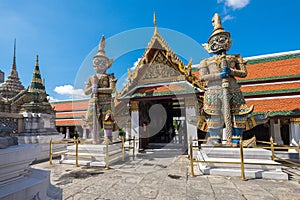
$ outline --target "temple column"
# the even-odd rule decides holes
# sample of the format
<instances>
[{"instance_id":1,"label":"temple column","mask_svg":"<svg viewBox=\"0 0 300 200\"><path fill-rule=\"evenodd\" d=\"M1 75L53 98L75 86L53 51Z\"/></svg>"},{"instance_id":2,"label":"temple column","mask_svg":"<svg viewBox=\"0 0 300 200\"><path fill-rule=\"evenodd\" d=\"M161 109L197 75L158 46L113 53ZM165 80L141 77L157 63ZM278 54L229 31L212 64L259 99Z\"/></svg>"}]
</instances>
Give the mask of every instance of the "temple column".
<instances>
[{"instance_id":1,"label":"temple column","mask_svg":"<svg viewBox=\"0 0 300 200\"><path fill-rule=\"evenodd\" d=\"M83 137L83 139L87 139L87 137L86 128L84 126L83 131L82 139Z\"/></svg>"},{"instance_id":2,"label":"temple column","mask_svg":"<svg viewBox=\"0 0 300 200\"><path fill-rule=\"evenodd\" d=\"M131 139L132 138L131 133L131 120L132 119L128 120L126 130L125 139Z\"/></svg>"},{"instance_id":3,"label":"temple column","mask_svg":"<svg viewBox=\"0 0 300 200\"><path fill-rule=\"evenodd\" d=\"M66 127L66 134L65 139L70 139L69 127Z\"/></svg>"},{"instance_id":4,"label":"temple column","mask_svg":"<svg viewBox=\"0 0 300 200\"><path fill-rule=\"evenodd\" d=\"M139 115L138 106L138 102L134 101L132 102L131 103L131 108L130 106L131 114L131 128L130 133L131 131L131 137L135 137L135 147L136 153L138 152L139 142Z\"/></svg>"},{"instance_id":5,"label":"temple column","mask_svg":"<svg viewBox=\"0 0 300 200\"><path fill-rule=\"evenodd\" d=\"M63 127L60 127L59 133L60 132L62 135L63 133Z\"/></svg>"},{"instance_id":6,"label":"temple column","mask_svg":"<svg viewBox=\"0 0 300 200\"><path fill-rule=\"evenodd\" d=\"M280 119L271 119L270 121L271 135L273 138L275 143L279 144L280 145L284 144L283 143L283 141L281 137L280 123Z\"/></svg>"},{"instance_id":7,"label":"temple column","mask_svg":"<svg viewBox=\"0 0 300 200\"><path fill-rule=\"evenodd\" d=\"M191 97L189 98L185 98L185 104L186 122L186 132L184 134L184 147L187 148L189 143L190 143L190 138L194 139L198 139L197 132L197 127L194 125L189 123L190 119L191 119L198 115L197 114L196 111L197 107L196 102L197 104L197 100L195 97ZM197 143L196 141L195 144ZM188 150L189 152L189 147Z\"/></svg>"},{"instance_id":8,"label":"temple column","mask_svg":"<svg viewBox=\"0 0 300 200\"><path fill-rule=\"evenodd\" d=\"M290 146L298 146L298 143L300 139L300 118L292 118L290 121L290 127L289 125L290 131L289 131L290 133ZM291 150L293 149L289 150L291 152L295 152L295 150Z\"/></svg>"}]
</instances>

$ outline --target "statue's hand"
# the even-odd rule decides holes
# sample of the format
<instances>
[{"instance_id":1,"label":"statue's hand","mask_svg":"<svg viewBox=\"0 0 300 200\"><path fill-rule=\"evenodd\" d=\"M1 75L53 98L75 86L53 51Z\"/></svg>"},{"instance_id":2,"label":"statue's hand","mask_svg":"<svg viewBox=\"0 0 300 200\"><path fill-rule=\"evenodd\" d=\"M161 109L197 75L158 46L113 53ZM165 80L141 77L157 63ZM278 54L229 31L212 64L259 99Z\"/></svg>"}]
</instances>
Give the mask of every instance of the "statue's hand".
<instances>
[{"instance_id":1,"label":"statue's hand","mask_svg":"<svg viewBox=\"0 0 300 200\"><path fill-rule=\"evenodd\" d=\"M94 94L98 92L98 85L97 84L93 84L92 87L92 93L94 93Z\"/></svg>"},{"instance_id":2,"label":"statue's hand","mask_svg":"<svg viewBox=\"0 0 300 200\"><path fill-rule=\"evenodd\" d=\"M228 78L229 74L231 71L231 69L229 67L225 66L221 68L221 70L220 77L223 78Z\"/></svg>"},{"instance_id":3,"label":"statue's hand","mask_svg":"<svg viewBox=\"0 0 300 200\"><path fill-rule=\"evenodd\" d=\"M223 80L223 78L228 78L228 73L224 72L222 72L221 71L220 76Z\"/></svg>"},{"instance_id":4,"label":"statue's hand","mask_svg":"<svg viewBox=\"0 0 300 200\"><path fill-rule=\"evenodd\" d=\"M221 72L227 72L225 73L229 74L231 70L229 67L225 66L223 68L222 66Z\"/></svg>"}]
</instances>

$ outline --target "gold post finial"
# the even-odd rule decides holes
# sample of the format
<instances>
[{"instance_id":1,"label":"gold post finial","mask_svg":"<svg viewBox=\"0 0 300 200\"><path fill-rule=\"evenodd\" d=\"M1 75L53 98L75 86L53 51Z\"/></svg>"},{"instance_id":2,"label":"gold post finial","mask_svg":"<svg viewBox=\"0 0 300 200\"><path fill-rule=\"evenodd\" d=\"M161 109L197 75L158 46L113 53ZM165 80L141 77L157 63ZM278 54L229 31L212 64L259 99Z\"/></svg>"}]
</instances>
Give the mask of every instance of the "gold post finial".
<instances>
[{"instance_id":1,"label":"gold post finial","mask_svg":"<svg viewBox=\"0 0 300 200\"><path fill-rule=\"evenodd\" d=\"M153 21L155 30L154 31L155 36L157 34L158 34L157 26L156 21L156 12L154 12Z\"/></svg>"}]
</instances>

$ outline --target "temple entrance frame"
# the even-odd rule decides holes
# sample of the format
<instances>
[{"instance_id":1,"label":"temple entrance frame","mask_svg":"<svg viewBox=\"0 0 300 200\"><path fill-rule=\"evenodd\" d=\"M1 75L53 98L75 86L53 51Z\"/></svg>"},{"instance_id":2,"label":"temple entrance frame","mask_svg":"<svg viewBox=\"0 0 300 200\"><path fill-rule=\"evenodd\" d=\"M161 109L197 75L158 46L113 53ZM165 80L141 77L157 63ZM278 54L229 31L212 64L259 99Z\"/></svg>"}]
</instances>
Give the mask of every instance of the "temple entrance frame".
<instances>
[{"instance_id":1,"label":"temple entrance frame","mask_svg":"<svg viewBox=\"0 0 300 200\"><path fill-rule=\"evenodd\" d=\"M185 98L186 97L175 98L171 96L164 98L145 98L135 99L130 101L130 112L131 116L130 125L130 133L131 137L135 136L137 143L136 145L137 149L142 150L146 148L151 143L174 143L182 144L183 148L188 149L188 141L190 137L197 138L197 129L195 125L189 124L188 120L190 116L196 115L196 110L195 106L196 102L190 103L191 101L189 97ZM149 136L149 123L151 123L151 119L146 117L149 117L149 109L156 104L162 105L165 110L167 114L167 118L162 127L158 132L154 134L152 132L152 137ZM178 126L178 135L176 135L175 128L173 123L175 120ZM171 126L173 129L172 133L170 130Z\"/></svg>"}]
</instances>

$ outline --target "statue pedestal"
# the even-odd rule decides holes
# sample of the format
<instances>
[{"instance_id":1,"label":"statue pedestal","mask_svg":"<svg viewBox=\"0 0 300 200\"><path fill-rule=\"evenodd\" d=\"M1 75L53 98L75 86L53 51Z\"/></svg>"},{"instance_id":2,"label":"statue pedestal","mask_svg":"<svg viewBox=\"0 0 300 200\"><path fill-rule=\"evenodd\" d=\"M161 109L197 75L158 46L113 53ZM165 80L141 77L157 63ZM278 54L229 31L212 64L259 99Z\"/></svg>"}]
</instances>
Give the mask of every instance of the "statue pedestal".
<instances>
[{"instance_id":1,"label":"statue pedestal","mask_svg":"<svg viewBox=\"0 0 300 200\"><path fill-rule=\"evenodd\" d=\"M255 163L255 165L244 164L246 178L256 178L271 179L288 180L288 174L281 171L281 166L275 166L280 163L271 160L271 151L263 149L251 148L244 148L244 163ZM240 148L228 148L208 147L203 144L201 151L195 151L195 158L198 160L212 161L223 162L240 162ZM241 176L241 171L240 164L213 163L204 163L206 162L198 164L200 171L204 174L208 175L210 174L228 176ZM263 165L263 163L273 164L275 165Z\"/></svg>"},{"instance_id":2,"label":"statue pedestal","mask_svg":"<svg viewBox=\"0 0 300 200\"><path fill-rule=\"evenodd\" d=\"M104 144L79 144L78 147L78 161L79 165L94 166L105 166L106 164L106 145ZM115 143L117 144L112 144L108 145L108 151L109 165L121 160L122 158L122 152L121 143ZM62 155L62 160L61 158L60 163L67 164L75 164L76 159L75 155L76 151L76 147L77 146L73 145L67 147L68 153ZM128 155L125 151L125 158L129 156Z\"/></svg>"},{"instance_id":3,"label":"statue pedestal","mask_svg":"<svg viewBox=\"0 0 300 200\"><path fill-rule=\"evenodd\" d=\"M34 169L30 168L29 166L36 156L38 152L38 148L37 145L29 145L24 144L20 145L11 146L5 149L1 149L0 152L0 199L8 200L15 199L62 199L62 192L60 188L55 187L50 184L50 173L49 171ZM54 196L49 197L48 194L52 194Z\"/></svg>"}]
</instances>

